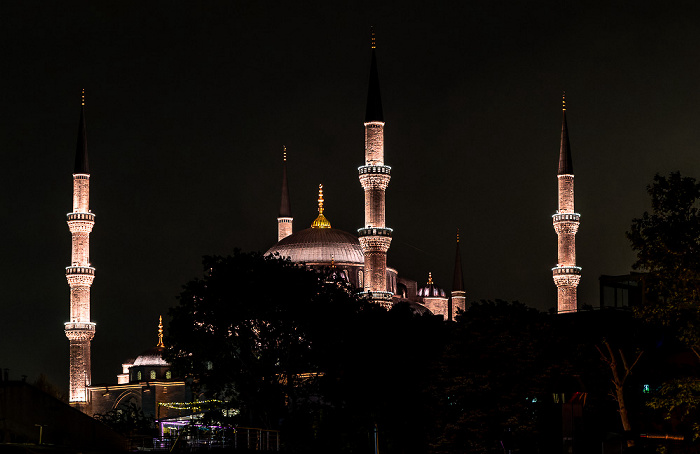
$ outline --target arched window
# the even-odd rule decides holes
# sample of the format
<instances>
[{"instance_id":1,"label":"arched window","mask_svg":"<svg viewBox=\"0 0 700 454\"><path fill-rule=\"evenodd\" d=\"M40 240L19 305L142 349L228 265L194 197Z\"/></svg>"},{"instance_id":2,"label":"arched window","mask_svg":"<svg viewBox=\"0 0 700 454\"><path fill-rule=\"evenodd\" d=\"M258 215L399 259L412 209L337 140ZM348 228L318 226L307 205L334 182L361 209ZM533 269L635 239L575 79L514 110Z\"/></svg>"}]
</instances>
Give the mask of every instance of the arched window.
<instances>
[{"instance_id":1,"label":"arched window","mask_svg":"<svg viewBox=\"0 0 700 454\"><path fill-rule=\"evenodd\" d=\"M363 272L362 270L358 270L358 288L364 288L363 277Z\"/></svg>"},{"instance_id":2,"label":"arched window","mask_svg":"<svg viewBox=\"0 0 700 454\"><path fill-rule=\"evenodd\" d=\"M142 378L142 373L141 371L137 371L136 376L136 380L140 381Z\"/></svg>"},{"instance_id":3,"label":"arched window","mask_svg":"<svg viewBox=\"0 0 700 454\"><path fill-rule=\"evenodd\" d=\"M151 380L156 379L156 372L155 370L151 370L149 375Z\"/></svg>"},{"instance_id":4,"label":"arched window","mask_svg":"<svg viewBox=\"0 0 700 454\"><path fill-rule=\"evenodd\" d=\"M167 379L171 379L172 377L172 372L168 370L167 372L166 370L165 378Z\"/></svg>"}]
</instances>

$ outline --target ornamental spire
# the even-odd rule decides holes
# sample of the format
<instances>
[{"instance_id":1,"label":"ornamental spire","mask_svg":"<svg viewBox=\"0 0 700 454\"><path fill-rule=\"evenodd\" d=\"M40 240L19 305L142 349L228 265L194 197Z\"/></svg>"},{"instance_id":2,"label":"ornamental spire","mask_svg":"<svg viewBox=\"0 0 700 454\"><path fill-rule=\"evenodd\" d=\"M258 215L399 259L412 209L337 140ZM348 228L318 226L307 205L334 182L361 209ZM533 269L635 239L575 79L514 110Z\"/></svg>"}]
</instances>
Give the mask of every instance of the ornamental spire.
<instances>
[{"instance_id":1,"label":"ornamental spire","mask_svg":"<svg viewBox=\"0 0 700 454\"><path fill-rule=\"evenodd\" d=\"M286 146L283 146L283 168L282 189L281 200L279 214L279 218L292 218L291 209L291 204L289 194L287 174L287 153Z\"/></svg>"},{"instance_id":2,"label":"ornamental spire","mask_svg":"<svg viewBox=\"0 0 700 454\"><path fill-rule=\"evenodd\" d=\"M85 91L83 88L81 95L81 109L77 142L74 171L73 174L89 174L88 156L86 132L86 125L84 112L85 108Z\"/></svg>"},{"instance_id":3,"label":"ornamental spire","mask_svg":"<svg viewBox=\"0 0 700 454\"><path fill-rule=\"evenodd\" d=\"M376 56L376 39L373 26L371 29L371 51L372 49L369 83L365 122L371 122L373 121L384 122L383 112L380 93Z\"/></svg>"},{"instance_id":4,"label":"ornamental spire","mask_svg":"<svg viewBox=\"0 0 700 454\"><path fill-rule=\"evenodd\" d=\"M562 99L562 125L559 160L558 175L574 175L572 158L568 134L568 130L566 116L566 107L565 92L563 92Z\"/></svg>"},{"instance_id":5,"label":"ornamental spire","mask_svg":"<svg viewBox=\"0 0 700 454\"><path fill-rule=\"evenodd\" d=\"M429 279L428 277L427 285L434 285L432 277L432 273L430 271L429 273Z\"/></svg>"},{"instance_id":6,"label":"ornamental spire","mask_svg":"<svg viewBox=\"0 0 700 454\"><path fill-rule=\"evenodd\" d=\"M324 209L323 186L322 184L319 184L318 207L318 211L319 215L311 225L312 228L331 228L331 224L325 217L323 214Z\"/></svg>"},{"instance_id":7,"label":"ornamental spire","mask_svg":"<svg viewBox=\"0 0 700 454\"><path fill-rule=\"evenodd\" d=\"M158 343L156 347L164 347L163 338L163 331L162 316L163 315L159 316L158 335Z\"/></svg>"},{"instance_id":8,"label":"ornamental spire","mask_svg":"<svg viewBox=\"0 0 700 454\"><path fill-rule=\"evenodd\" d=\"M454 268L453 282L452 291L464 291L463 273L462 269L460 248L459 247L459 229L457 229L456 248L456 252Z\"/></svg>"}]
</instances>

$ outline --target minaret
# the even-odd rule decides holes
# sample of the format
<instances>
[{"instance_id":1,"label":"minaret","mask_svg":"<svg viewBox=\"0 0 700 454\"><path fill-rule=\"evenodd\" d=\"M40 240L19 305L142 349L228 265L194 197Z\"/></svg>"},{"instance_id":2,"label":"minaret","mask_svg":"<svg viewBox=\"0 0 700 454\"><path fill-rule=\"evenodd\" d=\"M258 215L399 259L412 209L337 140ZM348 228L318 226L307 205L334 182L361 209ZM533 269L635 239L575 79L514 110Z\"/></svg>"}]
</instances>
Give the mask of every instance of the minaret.
<instances>
[{"instance_id":1,"label":"minaret","mask_svg":"<svg viewBox=\"0 0 700 454\"><path fill-rule=\"evenodd\" d=\"M461 255L459 245L460 238L459 237L459 230L457 230L456 252L454 268L452 291L451 295L452 297L452 302L450 310L449 320L454 320L458 311L464 312L466 308L466 293L464 290L463 274L461 260Z\"/></svg>"},{"instance_id":2,"label":"minaret","mask_svg":"<svg viewBox=\"0 0 700 454\"><path fill-rule=\"evenodd\" d=\"M279 215L277 219L278 223L278 241L279 241L293 233L293 218L291 212L291 206L287 178L287 156L286 147L283 145L283 169L282 188L281 201Z\"/></svg>"},{"instance_id":3,"label":"minaret","mask_svg":"<svg viewBox=\"0 0 700 454\"><path fill-rule=\"evenodd\" d=\"M371 62L365 122L365 165L359 167L359 178L365 194L365 227L358 230L359 239L364 255L364 291L373 301L389 308L393 294L387 290L387 254L391 241L392 229L385 227L385 192L389 182L391 167L384 165L384 121L380 93L376 57L376 41L373 29L371 35Z\"/></svg>"},{"instance_id":4,"label":"minaret","mask_svg":"<svg viewBox=\"0 0 700 454\"><path fill-rule=\"evenodd\" d=\"M562 126L558 173L558 210L553 216L553 225L558 237L558 262L556 267L552 269L554 282L558 289L558 313L576 312L578 308L577 301L577 288L581 275L581 268L576 265L575 236L579 227L580 215L574 212L574 174L567 127L565 97L565 92L562 101Z\"/></svg>"},{"instance_id":5,"label":"minaret","mask_svg":"<svg viewBox=\"0 0 700 454\"><path fill-rule=\"evenodd\" d=\"M65 323L65 331L70 343L70 371L69 400L70 404L84 411L87 403L87 388L91 383L91 365L90 344L95 332L95 324L90 321L90 288L94 278L95 268L91 267L89 259L89 236L94 224L95 215L89 211L89 170L84 107L85 103L83 90L73 182L73 211L67 215L67 221L72 237L72 254L71 265L66 268L66 275L70 290L70 321Z\"/></svg>"}]
</instances>

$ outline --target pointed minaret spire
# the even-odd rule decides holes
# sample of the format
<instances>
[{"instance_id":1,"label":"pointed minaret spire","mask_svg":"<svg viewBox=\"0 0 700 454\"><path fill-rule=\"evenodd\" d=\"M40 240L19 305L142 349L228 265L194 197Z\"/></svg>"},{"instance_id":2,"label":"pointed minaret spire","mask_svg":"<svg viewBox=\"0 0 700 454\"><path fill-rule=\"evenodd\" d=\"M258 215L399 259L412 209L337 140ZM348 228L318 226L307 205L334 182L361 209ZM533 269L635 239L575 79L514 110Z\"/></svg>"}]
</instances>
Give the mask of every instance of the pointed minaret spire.
<instances>
[{"instance_id":1,"label":"pointed minaret spire","mask_svg":"<svg viewBox=\"0 0 700 454\"><path fill-rule=\"evenodd\" d=\"M163 341L163 329L162 316L163 315L159 316L158 335L158 342L156 346L157 347L165 347Z\"/></svg>"},{"instance_id":2,"label":"pointed minaret spire","mask_svg":"<svg viewBox=\"0 0 700 454\"><path fill-rule=\"evenodd\" d=\"M559 165L557 178L558 182L558 210L553 216L553 225L558 237L558 251L557 266L552 269L554 282L558 290L558 313L574 312L578 311L577 292L577 287L580 281L581 269L576 263L576 257L575 236L578 230L580 222L580 215L574 210L574 178L573 169L566 118L565 93L562 99L562 127L559 158Z\"/></svg>"},{"instance_id":3,"label":"pointed minaret spire","mask_svg":"<svg viewBox=\"0 0 700 454\"><path fill-rule=\"evenodd\" d=\"M375 121L380 122L384 122L379 83L376 56L376 39L373 26L371 29L371 48L372 50L367 102L365 122L371 122Z\"/></svg>"},{"instance_id":4,"label":"pointed minaret spire","mask_svg":"<svg viewBox=\"0 0 700 454\"><path fill-rule=\"evenodd\" d=\"M88 154L86 133L85 112L84 114L85 106L85 91L83 88L81 96L81 111L80 115L78 135L74 170L74 174L89 174Z\"/></svg>"},{"instance_id":5,"label":"pointed minaret spire","mask_svg":"<svg viewBox=\"0 0 700 454\"><path fill-rule=\"evenodd\" d=\"M562 124L560 148L558 172L558 175L566 175L564 174L574 175L572 158L568 134L568 130L566 118L566 105L565 92L563 92L562 99Z\"/></svg>"},{"instance_id":6,"label":"pointed minaret spire","mask_svg":"<svg viewBox=\"0 0 700 454\"><path fill-rule=\"evenodd\" d=\"M449 312L449 320L454 320L455 316L460 312L464 312L466 308L466 293L464 289L463 275L460 248L459 246L460 242L459 229L457 229L456 244L456 252L454 268L451 306Z\"/></svg>"},{"instance_id":7,"label":"pointed minaret spire","mask_svg":"<svg viewBox=\"0 0 700 454\"><path fill-rule=\"evenodd\" d=\"M287 153L286 146L283 146L283 170L282 187L281 200L278 221L278 241L292 234L293 217L292 216L287 177Z\"/></svg>"}]
</instances>

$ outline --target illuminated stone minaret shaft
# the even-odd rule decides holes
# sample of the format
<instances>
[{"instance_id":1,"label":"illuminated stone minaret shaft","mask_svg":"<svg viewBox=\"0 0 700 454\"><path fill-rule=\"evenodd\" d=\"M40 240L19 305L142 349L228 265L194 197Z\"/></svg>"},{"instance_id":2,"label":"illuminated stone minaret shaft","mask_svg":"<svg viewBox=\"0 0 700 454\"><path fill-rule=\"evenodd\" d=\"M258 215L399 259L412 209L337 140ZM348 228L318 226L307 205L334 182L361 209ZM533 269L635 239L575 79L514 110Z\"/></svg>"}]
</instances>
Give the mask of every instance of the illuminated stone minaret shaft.
<instances>
[{"instance_id":1,"label":"illuminated stone minaret shaft","mask_svg":"<svg viewBox=\"0 0 700 454\"><path fill-rule=\"evenodd\" d=\"M286 147L283 146L283 171L282 188L281 201L279 215L277 219L278 223L278 241L279 241L293 233L293 219L291 211L291 205L290 201L287 177L287 154Z\"/></svg>"},{"instance_id":2,"label":"illuminated stone minaret shaft","mask_svg":"<svg viewBox=\"0 0 700 454\"><path fill-rule=\"evenodd\" d=\"M390 246L392 230L386 227L385 218L385 192L389 182L391 167L384 165L384 136L383 129L385 124L383 116L376 59L376 44L374 32L372 32L371 43L372 52L365 123L365 164L359 168L359 178L364 191L365 213L365 227L358 230L359 239L364 255L364 292L371 292L371 296L374 301L385 306L390 306L392 294L387 287L387 252Z\"/></svg>"},{"instance_id":3,"label":"illuminated stone minaret shaft","mask_svg":"<svg viewBox=\"0 0 700 454\"><path fill-rule=\"evenodd\" d=\"M581 275L581 268L576 265L575 236L579 228L580 216L574 209L574 173L567 127L565 97L563 97L561 142L560 147L558 174L558 211L553 217L553 225L558 237L558 259L557 266L552 269L554 282L558 289L558 313L574 312L578 311L577 296L577 288Z\"/></svg>"},{"instance_id":4,"label":"illuminated stone minaret shaft","mask_svg":"<svg viewBox=\"0 0 700 454\"><path fill-rule=\"evenodd\" d=\"M65 324L65 332L70 342L69 403L81 409L87 402L87 388L91 383L91 364L90 345L95 333L95 324L90 321L90 288L94 279L95 269L89 265L89 236L93 228L95 216L89 210L89 171L84 106L84 90L83 92L75 164L73 175L73 211L67 215L67 221L72 237L72 252L71 265L66 268L66 275L70 290L70 321Z\"/></svg>"}]
</instances>

